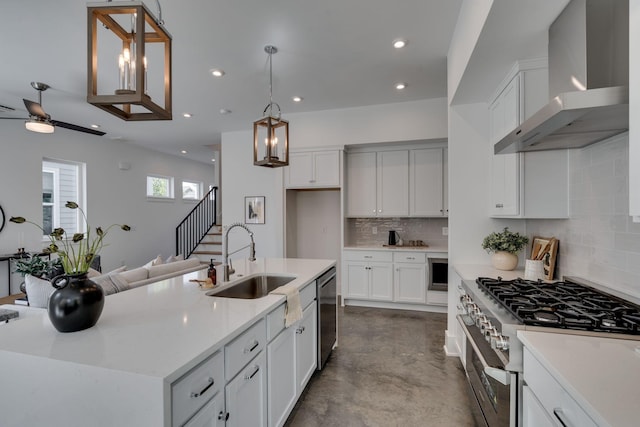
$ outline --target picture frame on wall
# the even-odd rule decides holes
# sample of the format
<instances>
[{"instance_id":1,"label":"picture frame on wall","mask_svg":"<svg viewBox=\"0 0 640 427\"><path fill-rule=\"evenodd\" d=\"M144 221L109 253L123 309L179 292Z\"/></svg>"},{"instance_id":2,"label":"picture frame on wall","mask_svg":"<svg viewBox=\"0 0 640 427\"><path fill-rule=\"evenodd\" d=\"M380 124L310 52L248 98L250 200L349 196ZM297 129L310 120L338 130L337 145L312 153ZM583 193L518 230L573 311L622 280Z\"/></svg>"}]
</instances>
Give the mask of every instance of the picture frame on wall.
<instances>
[{"instance_id":1,"label":"picture frame on wall","mask_svg":"<svg viewBox=\"0 0 640 427\"><path fill-rule=\"evenodd\" d=\"M245 199L245 224L265 224L265 196L246 196Z\"/></svg>"}]
</instances>

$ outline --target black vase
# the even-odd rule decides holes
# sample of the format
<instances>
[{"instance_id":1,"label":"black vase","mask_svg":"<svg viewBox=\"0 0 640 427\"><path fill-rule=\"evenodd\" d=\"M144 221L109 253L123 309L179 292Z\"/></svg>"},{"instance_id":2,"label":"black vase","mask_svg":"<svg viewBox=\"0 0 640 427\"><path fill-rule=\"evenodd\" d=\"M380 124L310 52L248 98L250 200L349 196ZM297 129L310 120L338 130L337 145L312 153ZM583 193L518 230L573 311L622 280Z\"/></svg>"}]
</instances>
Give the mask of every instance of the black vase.
<instances>
[{"instance_id":1,"label":"black vase","mask_svg":"<svg viewBox=\"0 0 640 427\"><path fill-rule=\"evenodd\" d=\"M102 288L87 278L87 273L70 275L63 274L52 279L51 284L56 289L50 297L48 305L48 315L55 328L61 332L74 332L90 328L96 324L101 314L104 304L104 294Z\"/></svg>"}]
</instances>

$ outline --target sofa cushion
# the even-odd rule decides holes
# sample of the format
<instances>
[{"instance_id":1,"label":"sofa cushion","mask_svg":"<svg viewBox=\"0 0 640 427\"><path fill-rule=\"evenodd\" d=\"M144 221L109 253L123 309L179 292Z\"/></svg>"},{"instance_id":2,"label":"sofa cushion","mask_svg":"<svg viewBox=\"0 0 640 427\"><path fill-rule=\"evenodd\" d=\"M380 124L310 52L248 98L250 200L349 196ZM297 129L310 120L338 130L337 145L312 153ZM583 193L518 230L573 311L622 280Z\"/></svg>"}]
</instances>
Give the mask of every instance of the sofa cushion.
<instances>
[{"instance_id":1,"label":"sofa cushion","mask_svg":"<svg viewBox=\"0 0 640 427\"><path fill-rule=\"evenodd\" d=\"M158 256L144 265L143 267L147 268L158 265L162 265L164 262L160 254Z\"/></svg>"},{"instance_id":2,"label":"sofa cushion","mask_svg":"<svg viewBox=\"0 0 640 427\"><path fill-rule=\"evenodd\" d=\"M140 267L134 269L114 274L113 278L118 287L128 287L130 283L136 282L144 280L148 278L148 270L144 267Z\"/></svg>"},{"instance_id":3,"label":"sofa cushion","mask_svg":"<svg viewBox=\"0 0 640 427\"><path fill-rule=\"evenodd\" d=\"M149 278L157 277L167 275L176 272L197 267L200 265L200 260L196 258L189 259L180 261L176 261L166 264L154 266L148 268L149 274Z\"/></svg>"},{"instance_id":4,"label":"sofa cushion","mask_svg":"<svg viewBox=\"0 0 640 427\"><path fill-rule=\"evenodd\" d=\"M49 298L55 289L48 280L41 279L31 275L26 275L25 277L26 289L29 305L38 308L47 308Z\"/></svg>"},{"instance_id":5,"label":"sofa cushion","mask_svg":"<svg viewBox=\"0 0 640 427\"><path fill-rule=\"evenodd\" d=\"M119 281L113 278L115 275L126 270L126 266L123 266L108 273L102 275L91 277L92 281L100 286L103 290L105 295L108 295L130 289L129 288L128 283L124 283L124 281Z\"/></svg>"}]
</instances>

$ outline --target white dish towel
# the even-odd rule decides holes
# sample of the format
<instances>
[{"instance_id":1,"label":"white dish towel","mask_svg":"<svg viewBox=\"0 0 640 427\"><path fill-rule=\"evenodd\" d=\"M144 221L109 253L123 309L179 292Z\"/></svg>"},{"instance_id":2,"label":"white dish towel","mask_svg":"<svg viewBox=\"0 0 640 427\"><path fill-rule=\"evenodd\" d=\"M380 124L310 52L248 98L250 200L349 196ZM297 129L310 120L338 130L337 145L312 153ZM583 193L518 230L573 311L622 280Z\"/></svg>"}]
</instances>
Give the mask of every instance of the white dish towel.
<instances>
[{"instance_id":1,"label":"white dish towel","mask_svg":"<svg viewBox=\"0 0 640 427\"><path fill-rule=\"evenodd\" d=\"M298 288L296 285L288 284L279 287L269 293L271 294L284 295L287 297L285 312L285 326L287 328L302 318L303 314L299 294Z\"/></svg>"}]
</instances>

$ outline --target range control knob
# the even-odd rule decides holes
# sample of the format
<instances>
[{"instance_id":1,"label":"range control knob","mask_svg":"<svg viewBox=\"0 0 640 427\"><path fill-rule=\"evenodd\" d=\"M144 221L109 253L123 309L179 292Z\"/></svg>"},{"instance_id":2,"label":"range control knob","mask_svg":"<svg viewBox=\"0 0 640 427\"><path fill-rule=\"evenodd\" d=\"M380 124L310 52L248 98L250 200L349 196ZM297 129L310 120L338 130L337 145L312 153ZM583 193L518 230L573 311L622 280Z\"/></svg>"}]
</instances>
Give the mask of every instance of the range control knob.
<instances>
[{"instance_id":1,"label":"range control knob","mask_svg":"<svg viewBox=\"0 0 640 427\"><path fill-rule=\"evenodd\" d=\"M495 349L495 345L496 339L499 335L497 330L495 326L490 325L489 327L485 328L484 332L485 340L491 344L491 347Z\"/></svg>"},{"instance_id":2,"label":"range control knob","mask_svg":"<svg viewBox=\"0 0 640 427\"><path fill-rule=\"evenodd\" d=\"M506 337L502 335L498 335L498 337L496 337L496 348L501 350L505 350L505 351L509 349L509 342L508 337Z\"/></svg>"}]
</instances>

